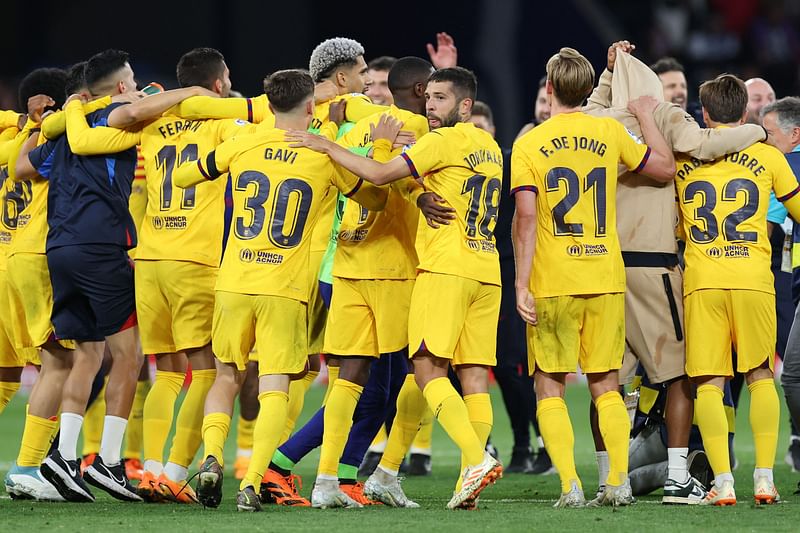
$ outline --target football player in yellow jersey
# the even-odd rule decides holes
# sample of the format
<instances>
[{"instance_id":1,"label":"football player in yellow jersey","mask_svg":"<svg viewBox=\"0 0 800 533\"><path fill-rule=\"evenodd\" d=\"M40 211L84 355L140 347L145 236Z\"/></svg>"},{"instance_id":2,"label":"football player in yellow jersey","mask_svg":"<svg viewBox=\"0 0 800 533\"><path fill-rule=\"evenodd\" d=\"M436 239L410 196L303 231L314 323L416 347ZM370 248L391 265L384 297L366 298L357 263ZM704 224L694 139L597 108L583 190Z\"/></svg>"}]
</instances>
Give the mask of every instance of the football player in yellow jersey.
<instances>
[{"instance_id":1,"label":"football player in yellow jersey","mask_svg":"<svg viewBox=\"0 0 800 533\"><path fill-rule=\"evenodd\" d=\"M419 214L415 204L423 189L410 178L390 189L386 207L381 212L371 212L355 203L346 201L337 236L337 244L334 258L331 309L325 331L325 353L340 358L340 374L333 384L324 411L324 434L321 425L322 449L319 473L312 496L312 505L319 507L354 506L370 502L363 496L362 485L356 481L358 467L371 440L386 417L388 397L396 395L406 374L408 309L417 260L414 244ZM421 114L424 109L424 88L433 67L422 59L410 57L399 60L388 77L399 106L392 106L387 113L404 121L406 130L418 138L428 132L427 120ZM276 453L270 478L276 490L287 492L286 470L300 459L293 438ZM348 148L368 148L372 146L371 130L380 119L380 113L357 122L338 142ZM343 390L347 393L347 401L342 402ZM283 482L274 474L283 474Z\"/></svg>"},{"instance_id":2,"label":"football player in yellow jersey","mask_svg":"<svg viewBox=\"0 0 800 533\"><path fill-rule=\"evenodd\" d=\"M144 128L141 133L141 147L147 178L147 211L144 217L136 257L137 314L143 350L156 356L156 379L144 405L144 474L136 492L146 500L167 499L184 503L197 502L191 487L182 488L200 441L204 400L216 374L210 343L215 281L222 250L225 181L221 180L182 190L172 183L173 170L182 162L191 161L240 131L245 122L233 119L189 121L168 113ZM199 85L226 98L231 85L228 68L222 55L215 49L197 48L183 55L177 65L178 82L182 87ZM163 466L162 453L172 424L174 404L182 387L188 364L192 367L192 381L177 417L175 434L168 462ZM191 286L185 284L186 279L193 279Z\"/></svg>"},{"instance_id":3,"label":"football player in yellow jersey","mask_svg":"<svg viewBox=\"0 0 800 533\"><path fill-rule=\"evenodd\" d=\"M502 153L491 135L467 122L478 85L473 73L460 67L440 69L431 75L425 92L428 123L433 131L399 156L386 163L379 162L392 147L387 141L375 139L376 161L359 156L321 138L301 132L293 133L299 144L322 151L347 168L375 184L385 184L411 176L422 179L426 189L435 192L455 211L456 222L436 229L422 225L416 238L420 263L410 305L409 336L417 384L443 427L460 448L464 465L461 487L446 506L451 509L473 505L478 494L502 474L502 466L483 449L492 426L492 412L488 394L488 368L495 365L495 333L500 301L499 263L493 237L502 176ZM463 384L465 399L461 398L447 378L447 370L452 363ZM393 125L399 129L393 118L382 118L376 129ZM417 403L420 418L425 405L419 397Z\"/></svg>"},{"instance_id":4,"label":"football player in yellow jersey","mask_svg":"<svg viewBox=\"0 0 800 533\"><path fill-rule=\"evenodd\" d=\"M664 181L670 181L675 162L650 113L642 125L646 140L654 144L653 150L637 142L616 120L591 117L579 111L594 85L594 71L589 61L572 48L563 48L547 62L547 92L551 102L551 118L516 140L512 155L512 191L515 195L516 211L512 229L515 249L517 308L528 325L529 366L534 375L537 398L537 415L544 442L561 479L561 496L555 507L580 507L586 503L574 463L574 437L563 397L567 373L575 372L578 364L588 377L590 391L600 416L600 424L611 464L605 491L594 504L626 505L633 501L627 479L628 439L631 424L619 392L618 371L621 365L624 345L624 304L625 274L616 229L615 199L618 162Z\"/></svg>"},{"instance_id":5,"label":"football player in yellow jersey","mask_svg":"<svg viewBox=\"0 0 800 533\"><path fill-rule=\"evenodd\" d=\"M287 423L289 377L303 375L307 359L306 305L309 293L308 262L311 230L320 218L320 207L331 184L355 198L369 209L378 210L385 206L386 192L368 185L312 151L291 149L284 137L287 129L306 129L313 117L313 82L309 75L297 70L275 72L265 80L265 92L276 115L276 128L233 138L194 163L183 165L173 175L175 185L188 187L216 178L229 170L232 176L234 203L232 230L217 280L212 342L217 361L217 377L207 399L203 430L206 458L199 474L197 495L204 505L215 507L220 504L222 484L222 453L233 404L251 350L255 345L259 354L259 413L255 428L253 456L237 497L237 507L245 512L261 510L256 489Z\"/></svg>"},{"instance_id":6,"label":"football player in yellow jersey","mask_svg":"<svg viewBox=\"0 0 800 533\"><path fill-rule=\"evenodd\" d=\"M770 266L771 254L766 221L770 191L783 203L795 220L800 220L800 187L786 159L780 151L763 143L756 143L748 148L708 163L691 160L679 160L676 181L683 228L687 236L685 281L684 285L686 324L686 373L698 384L695 414L708 458L715 475L714 485L704 503L714 505L735 505L736 498L728 450L727 425L722 402L724 381L732 377L734 370L744 373L751 395L750 419L755 445L754 497L757 504L768 504L779 500L772 473L777 444L780 409L772 372L776 330L775 292ZM722 75L701 85L699 93L705 122L710 127L731 127L745 123L748 97L744 83L733 75ZM736 368L733 368L732 345L736 352Z\"/></svg>"}]
</instances>

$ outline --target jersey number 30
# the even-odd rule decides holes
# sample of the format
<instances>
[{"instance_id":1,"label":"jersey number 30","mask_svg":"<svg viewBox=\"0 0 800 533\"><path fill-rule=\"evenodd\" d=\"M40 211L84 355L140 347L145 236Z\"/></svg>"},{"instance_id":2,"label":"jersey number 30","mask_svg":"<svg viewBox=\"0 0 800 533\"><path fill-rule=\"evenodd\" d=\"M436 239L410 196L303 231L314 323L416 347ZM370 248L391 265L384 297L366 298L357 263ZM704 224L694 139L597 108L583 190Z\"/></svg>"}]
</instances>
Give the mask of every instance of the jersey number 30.
<instances>
[{"instance_id":1,"label":"jersey number 30","mask_svg":"<svg viewBox=\"0 0 800 533\"><path fill-rule=\"evenodd\" d=\"M313 190L307 182L294 178L287 178L280 182L275 192L269 222L269 241L277 247L285 249L296 247L301 241L313 198ZM249 186L253 192L246 197L244 209L251 214L249 224L244 217L237 217L234 223L234 230L237 237L243 240L255 239L262 231L267 217L267 211L264 205L269 197L272 183L266 174L255 171L245 171L236 178L233 189L238 192L247 192Z\"/></svg>"}]
</instances>

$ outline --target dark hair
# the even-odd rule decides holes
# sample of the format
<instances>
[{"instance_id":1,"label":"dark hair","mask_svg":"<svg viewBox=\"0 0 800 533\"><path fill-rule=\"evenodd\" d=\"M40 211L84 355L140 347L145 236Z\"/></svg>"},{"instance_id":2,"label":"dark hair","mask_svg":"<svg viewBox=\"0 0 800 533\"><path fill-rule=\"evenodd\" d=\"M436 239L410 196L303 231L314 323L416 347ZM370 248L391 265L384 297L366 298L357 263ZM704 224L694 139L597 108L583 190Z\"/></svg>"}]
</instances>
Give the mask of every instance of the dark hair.
<instances>
[{"instance_id":1,"label":"dark hair","mask_svg":"<svg viewBox=\"0 0 800 533\"><path fill-rule=\"evenodd\" d=\"M85 76L85 72L87 63L86 61L82 61L71 66L67 71L66 78L65 93L67 97L78 92L86 87Z\"/></svg>"},{"instance_id":2,"label":"dark hair","mask_svg":"<svg viewBox=\"0 0 800 533\"><path fill-rule=\"evenodd\" d=\"M85 77L86 85L92 93L95 93L98 85L110 76L123 68L130 58L127 52L113 49L109 49L92 56L87 62L85 72Z\"/></svg>"},{"instance_id":3,"label":"dark hair","mask_svg":"<svg viewBox=\"0 0 800 533\"><path fill-rule=\"evenodd\" d=\"M675 58L671 57L665 57L658 60L649 67L658 75L668 72L678 71L679 72L684 72L684 68Z\"/></svg>"},{"instance_id":4,"label":"dark hair","mask_svg":"<svg viewBox=\"0 0 800 533\"><path fill-rule=\"evenodd\" d=\"M748 98L747 88L742 80L732 74L721 74L714 79L704 82L699 89L699 98L702 106L707 112L710 119L721 124L733 123L741 120L747 108Z\"/></svg>"},{"instance_id":5,"label":"dark hair","mask_svg":"<svg viewBox=\"0 0 800 533\"><path fill-rule=\"evenodd\" d=\"M545 75L541 77L538 84L538 89L540 89L546 86L547 79L547 75Z\"/></svg>"},{"instance_id":6,"label":"dark hair","mask_svg":"<svg viewBox=\"0 0 800 533\"><path fill-rule=\"evenodd\" d=\"M216 49L205 47L200 47L192 50L184 54L180 59L177 65L176 73L178 82L181 87L200 86L212 91L215 81L222 78L224 74L224 56Z\"/></svg>"},{"instance_id":7,"label":"dark hair","mask_svg":"<svg viewBox=\"0 0 800 533\"><path fill-rule=\"evenodd\" d=\"M28 99L36 95L43 94L48 96L54 100L55 104L46 108L46 110L61 108L66 100L65 87L67 75L64 70L57 68L40 68L34 70L24 77L20 83L18 90L18 97L20 110L24 113L27 113L28 105Z\"/></svg>"},{"instance_id":8,"label":"dark hair","mask_svg":"<svg viewBox=\"0 0 800 533\"><path fill-rule=\"evenodd\" d=\"M314 82L309 74L297 69L289 69L275 72L269 76L264 81L264 90L273 108L279 112L288 112L294 109L309 97L313 97L314 89Z\"/></svg>"},{"instance_id":9,"label":"dark hair","mask_svg":"<svg viewBox=\"0 0 800 533\"><path fill-rule=\"evenodd\" d=\"M391 56L381 56L371 60L368 64L368 69L379 71L390 71L398 60Z\"/></svg>"},{"instance_id":10,"label":"dark hair","mask_svg":"<svg viewBox=\"0 0 800 533\"><path fill-rule=\"evenodd\" d=\"M389 72L387 80L389 90L393 93L398 90L411 88L418 83L426 84L433 70L433 66L426 60L416 57L408 56L395 61Z\"/></svg>"},{"instance_id":11,"label":"dark hair","mask_svg":"<svg viewBox=\"0 0 800 533\"><path fill-rule=\"evenodd\" d=\"M477 79L473 72L465 68L456 66L456 67L445 68L437 70L430 75L427 82L451 82L456 96L459 101L468 98L474 102L476 98L477 88Z\"/></svg>"},{"instance_id":12,"label":"dark hair","mask_svg":"<svg viewBox=\"0 0 800 533\"><path fill-rule=\"evenodd\" d=\"M489 105L482 101L474 101L472 108L472 116L482 116L486 118L490 124L494 125L493 113Z\"/></svg>"}]
</instances>

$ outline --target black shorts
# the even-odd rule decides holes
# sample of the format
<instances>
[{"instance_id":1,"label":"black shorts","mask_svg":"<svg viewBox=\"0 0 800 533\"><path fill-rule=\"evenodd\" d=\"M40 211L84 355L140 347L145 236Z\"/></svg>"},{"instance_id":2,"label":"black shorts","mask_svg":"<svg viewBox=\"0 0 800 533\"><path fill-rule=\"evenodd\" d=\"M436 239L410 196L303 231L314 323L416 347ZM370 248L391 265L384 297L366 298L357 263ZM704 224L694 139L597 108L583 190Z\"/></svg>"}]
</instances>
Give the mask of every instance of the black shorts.
<instances>
[{"instance_id":1,"label":"black shorts","mask_svg":"<svg viewBox=\"0 0 800 533\"><path fill-rule=\"evenodd\" d=\"M516 308L515 274L513 261L501 261L501 280L502 284L501 301L497 332L497 365L516 367L524 364L523 368L527 368L528 360L527 355L526 326Z\"/></svg>"},{"instance_id":2,"label":"black shorts","mask_svg":"<svg viewBox=\"0 0 800 533\"><path fill-rule=\"evenodd\" d=\"M113 245L91 244L59 247L48 251L47 258L53 292L53 309L51 318L57 339L69 339L77 341L102 341L107 337L136 324L133 265L125 249Z\"/></svg>"}]
</instances>

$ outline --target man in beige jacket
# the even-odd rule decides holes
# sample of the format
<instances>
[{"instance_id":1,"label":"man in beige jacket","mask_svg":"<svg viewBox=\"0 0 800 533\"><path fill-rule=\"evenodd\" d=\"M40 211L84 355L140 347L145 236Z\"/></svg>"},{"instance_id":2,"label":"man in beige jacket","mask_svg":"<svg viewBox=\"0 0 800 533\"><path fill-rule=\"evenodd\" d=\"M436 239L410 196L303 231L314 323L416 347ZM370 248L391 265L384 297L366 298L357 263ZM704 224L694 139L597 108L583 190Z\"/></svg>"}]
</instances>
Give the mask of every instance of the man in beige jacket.
<instances>
[{"instance_id":1,"label":"man in beige jacket","mask_svg":"<svg viewBox=\"0 0 800 533\"><path fill-rule=\"evenodd\" d=\"M685 370L682 287L683 275L679 265L676 232L678 216L673 183L658 182L643 175L628 172L620 176L617 191L617 225L626 271L626 363L620 371L620 384L631 383L638 359L644 368L651 383L662 385L667 391L665 414L668 468L662 503L697 504L703 499L706 490L689 475L687 466L688 442L693 416L692 396ZM584 111L591 115L612 117L620 121L634 137L642 137L637 118L627 110L628 102L642 96L652 97L660 102L653 112L657 125L674 152L685 153L700 160L712 160L725 154L743 149L767 137L762 127L753 125L721 130L703 129L679 105L663 102L662 83L652 70L629 53L634 47L626 41L620 41L609 47L608 64ZM608 465L599 431L594 432L600 470ZM602 471L599 479L606 479Z\"/></svg>"}]
</instances>

